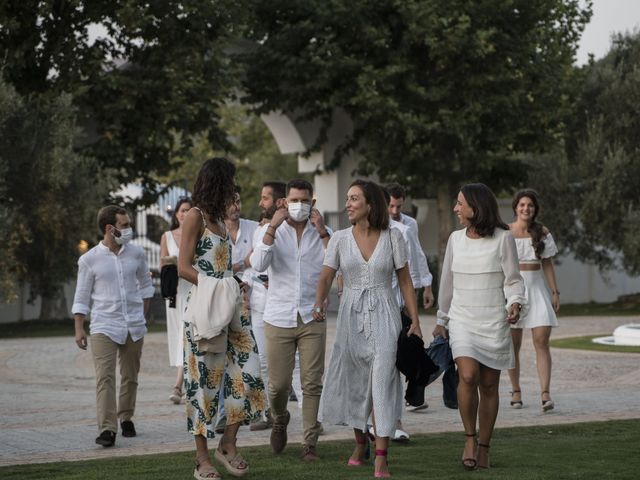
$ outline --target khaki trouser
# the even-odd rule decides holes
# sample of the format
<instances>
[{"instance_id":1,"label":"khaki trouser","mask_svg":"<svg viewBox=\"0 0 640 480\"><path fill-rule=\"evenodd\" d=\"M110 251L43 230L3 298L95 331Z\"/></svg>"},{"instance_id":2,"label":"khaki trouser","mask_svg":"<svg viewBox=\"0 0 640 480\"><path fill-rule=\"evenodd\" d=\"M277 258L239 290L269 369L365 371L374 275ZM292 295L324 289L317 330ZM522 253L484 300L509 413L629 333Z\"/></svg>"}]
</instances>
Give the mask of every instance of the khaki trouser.
<instances>
[{"instance_id":1,"label":"khaki trouser","mask_svg":"<svg viewBox=\"0 0 640 480\"><path fill-rule=\"evenodd\" d=\"M143 343L143 339L134 342L129 334L124 345L120 345L103 334L95 334L90 336L91 347L96 375L96 386L97 418L99 433L106 430L117 432L117 420L123 421L130 420L134 414L138 383L138 375ZM116 406L116 359L118 353L121 379L119 398Z\"/></svg>"},{"instance_id":2,"label":"khaki trouser","mask_svg":"<svg viewBox=\"0 0 640 480\"><path fill-rule=\"evenodd\" d=\"M267 362L269 381L268 390L272 416L275 423L284 422L286 417L288 401L295 361L295 353L297 348L300 358L300 372L303 395L303 402L302 413L305 444L315 446L320 430L320 426L317 420L322 388L322 379L324 371L326 338L326 323L313 321L305 325L298 314L297 326L293 328L287 328L277 327L265 322L264 328L267 346Z\"/></svg>"}]
</instances>

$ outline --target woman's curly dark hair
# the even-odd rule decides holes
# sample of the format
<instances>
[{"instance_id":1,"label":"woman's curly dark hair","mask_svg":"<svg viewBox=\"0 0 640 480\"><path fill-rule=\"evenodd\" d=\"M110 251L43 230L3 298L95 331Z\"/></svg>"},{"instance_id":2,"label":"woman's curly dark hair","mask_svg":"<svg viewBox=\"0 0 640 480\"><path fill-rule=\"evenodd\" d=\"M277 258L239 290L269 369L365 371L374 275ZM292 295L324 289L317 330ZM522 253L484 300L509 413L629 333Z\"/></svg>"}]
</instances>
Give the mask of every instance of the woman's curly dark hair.
<instances>
[{"instance_id":1,"label":"woman's curly dark hair","mask_svg":"<svg viewBox=\"0 0 640 480\"><path fill-rule=\"evenodd\" d=\"M471 183L463 186L460 190L469 206L473 209L474 214L470 220L470 225L480 237L493 236L495 228L499 228L507 231L509 228L500 217L497 200L492 190L482 183Z\"/></svg>"},{"instance_id":2,"label":"woman's curly dark hair","mask_svg":"<svg viewBox=\"0 0 640 480\"><path fill-rule=\"evenodd\" d=\"M193 205L198 207L209 216L209 220L213 222L219 221L224 219L228 205L234 200L235 190L234 178L236 171L234 164L225 158L219 157L215 157L205 161L200 170L194 186L192 195Z\"/></svg>"},{"instance_id":3,"label":"woman's curly dark hair","mask_svg":"<svg viewBox=\"0 0 640 480\"><path fill-rule=\"evenodd\" d=\"M536 219L540 210L538 196L537 192L531 189L524 189L516 193L512 202L512 208L515 215L518 204L522 198L529 198L533 204L535 210L527 229L532 239L532 244L537 258L540 259L545 247L544 239L546 236L544 225L536 221Z\"/></svg>"}]
</instances>

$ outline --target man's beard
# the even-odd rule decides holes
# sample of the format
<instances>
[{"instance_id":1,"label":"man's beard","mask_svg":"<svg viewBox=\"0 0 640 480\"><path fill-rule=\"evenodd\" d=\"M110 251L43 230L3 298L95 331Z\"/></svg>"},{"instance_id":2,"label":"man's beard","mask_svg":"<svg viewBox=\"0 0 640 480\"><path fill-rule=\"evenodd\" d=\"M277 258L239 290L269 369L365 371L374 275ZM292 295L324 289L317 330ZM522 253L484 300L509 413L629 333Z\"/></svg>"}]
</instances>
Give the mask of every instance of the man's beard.
<instances>
[{"instance_id":1,"label":"man's beard","mask_svg":"<svg viewBox=\"0 0 640 480\"><path fill-rule=\"evenodd\" d=\"M268 220L271 220L277 208L274 204L273 206L268 209L264 210L263 211L263 217Z\"/></svg>"}]
</instances>

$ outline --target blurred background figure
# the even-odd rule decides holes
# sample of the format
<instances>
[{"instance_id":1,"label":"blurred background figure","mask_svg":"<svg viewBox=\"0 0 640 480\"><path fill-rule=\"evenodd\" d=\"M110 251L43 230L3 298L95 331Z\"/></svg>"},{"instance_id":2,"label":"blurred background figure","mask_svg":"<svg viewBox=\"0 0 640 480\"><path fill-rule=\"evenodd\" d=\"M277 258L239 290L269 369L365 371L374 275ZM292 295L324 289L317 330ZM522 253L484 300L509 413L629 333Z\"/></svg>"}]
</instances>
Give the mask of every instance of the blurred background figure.
<instances>
[{"instance_id":1,"label":"blurred background figure","mask_svg":"<svg viewBox=\"0 0 640 480\"><path fill-rule=\"evenodd\" d=\"M166 301L166 319L170 367L177 367L176 381L169 398L174 404L181 404L183 393L182 389L183 379L183 325L182 316L184 309L184 299L191 285L186 280L179 278L174 302L168 299ZM192 207L191 198L184 197L179 199L172 212L171 221L169 230L162 235L160 246L160 264L161 268L167 265L177 265L180 243L182 235L182 225L187 213Z\"/></svg>"}]
</instances>

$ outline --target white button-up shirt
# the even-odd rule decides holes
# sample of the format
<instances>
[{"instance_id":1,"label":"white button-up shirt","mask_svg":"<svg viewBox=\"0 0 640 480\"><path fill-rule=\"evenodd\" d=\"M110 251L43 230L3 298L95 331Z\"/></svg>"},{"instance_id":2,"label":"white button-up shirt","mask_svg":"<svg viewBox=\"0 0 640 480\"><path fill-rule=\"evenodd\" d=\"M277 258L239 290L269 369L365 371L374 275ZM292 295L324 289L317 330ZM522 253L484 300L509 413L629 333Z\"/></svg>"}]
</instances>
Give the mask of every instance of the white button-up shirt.
<instances>
[{"instance_id":1,"label":"white button-up shirt","mask_svg":"<svg viewBox=\"0 0 640 480\"><path fill-rule=\"evenodd\" d=\"M232 245L232 264L242 263L243 266L238 273L241 274L244 270L244 260L251 251L253 247L253 239L254 233L259 226L256 221L240 218L239 221L239 228L237 233L235 242L230 238Z\"/></svg>"},{"instance_id":2,"label":"white button-up shirt","mask_svg":"<svg viewBox=\"0 0 640 480\"><path fill-rule=\"evenodd\" d=\"M430 286L432 283L432 275L429 270L427 260L419 240L417 220L405 214L401 214L401 218L400 223L408 227L408 231L406 235L410 248L410 256L409 261L410 273L414 287L418 288Z\"/></svg>"},{"instance_id":3,"label":"white button-up shirt","mask_svg":"<svg viewBox=\"0 0 640 480\"><path fill-rule=\"evenodd\" d=\"M267 289L262 281L257 278L259 274L265 274L268 272L260 272L255 270L253 267L245 269L243 273L242 280L250 286L250 308L252 313L256 312L262 314L264 313L267 295ZM262 243L262 239L264 235L264 229L260 228L256 228L253 235L252 244L254 250L259 243Z\"/></svg>"},{"instance_id":4,"label":"white button-up shirt","mask_svg":"<svg viewBox=\"0 0 640 480\"><path fill-rule=\"evenodd\" d=\"M305 324L313 320L312 312L318 280L323 265L325 250L323 242L314 226L308 220L305 226L298 245L296 230L285 221L276 229L274 243L269 247L262 242L268 223L259 229L262 234L250 258L251 264L256 271L268 271L269 285L263 321L272 325L285 328L293 328L297 326L297 318L298 312Z\"/></svg>"},{"instance_id":5,"label":"white button-up shirt","mask_svg":"<svg viewBox=\"0 0 640 480\"><path fill-rule=\"evenodd\" d=\"M139 340L146 332L143 299L152 297L154 293L150 272L145 257L144 251L141 247L130 244L122 246L117 255L101 242L78 259L78 275L72 313L86 315L91 311L90 334L105 334L118 345L126 343L127 336L130 332L133 341Z\"/></svg>"},{"instance_id":6,"label":"white button-up shirt","mask_svg":"<svg viewBox=\"0 0 640 480\"><path fill-rule=\"evenodd\" d=\"M412 249L412 245L409 239L409 227L400 222L394 220L390 217L389 222L389 228L398 230L402 235L406 248L410 272L411 270L411 264L413 260ZM401 308L405 306L405 302L400 289L396 272L394 271L392 278L392 291L394 292L398 304ZM394 265L394 269L396 270L400 267Z\"/></svg>"}]
</instances>

